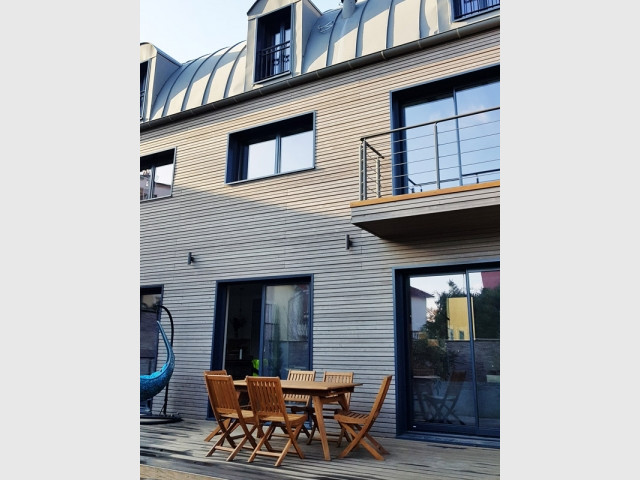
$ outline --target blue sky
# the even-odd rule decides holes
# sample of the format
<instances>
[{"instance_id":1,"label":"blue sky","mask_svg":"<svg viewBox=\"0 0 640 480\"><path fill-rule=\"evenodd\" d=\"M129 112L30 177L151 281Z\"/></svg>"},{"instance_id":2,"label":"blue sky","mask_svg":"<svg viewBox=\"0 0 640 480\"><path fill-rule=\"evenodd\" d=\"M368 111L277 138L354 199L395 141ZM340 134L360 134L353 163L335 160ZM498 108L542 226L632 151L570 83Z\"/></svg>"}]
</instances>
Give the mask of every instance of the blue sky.
<instances>
[{"instance_id":1,"label":"blue sky","mask_svg":"<svg viewBox=\"0 0 640 480\"><path fill-rule=\"evenodd\" d=\"M170 56L183 63L200 56L234 44L246 38L247 19L246 13L256 0L140 0L140 42L149 42ZM340 8L341 0L311 0L322 11Z\"/></svg>"}]
</instances>

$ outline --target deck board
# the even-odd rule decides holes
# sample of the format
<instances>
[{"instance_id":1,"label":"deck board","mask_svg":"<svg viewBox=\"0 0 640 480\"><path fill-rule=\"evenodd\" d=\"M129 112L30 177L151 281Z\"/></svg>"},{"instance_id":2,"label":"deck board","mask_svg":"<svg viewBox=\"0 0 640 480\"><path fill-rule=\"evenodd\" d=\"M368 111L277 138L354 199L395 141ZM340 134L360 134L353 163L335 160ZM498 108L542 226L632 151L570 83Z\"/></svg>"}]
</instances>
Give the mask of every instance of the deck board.
<instances>
[{"instance_id":1,"label":"deck board","mask_svg":"<svg viewBox=\"0 0 640 480\"><path fill-rule=\"evenodd\" d=\"M140 480L283 480L287 479L312 480L410 480L419 478L423 480L481 480L498 479L500 475L500 450L496 448L451 445L393 438L377 438L389 452L384 461L375 460L363 447L353 451L344 459L336 459L341 449L330 441L331 459L329 463L323 459L322 448L319 441L307 446L305 436L301 434L300 445L305 455L301 460L292 448L279 468L274 466L275 459L258 457L253 463L248 463L249 451L243 451L231 462L226 462L227 452L216 452L210 457L205 456L213 444L203 440L215 426L215 422L186 419L182 421L168 424L140 425ZM274 439L275 444L285 439Z\"/></svg>"}]
</instances>

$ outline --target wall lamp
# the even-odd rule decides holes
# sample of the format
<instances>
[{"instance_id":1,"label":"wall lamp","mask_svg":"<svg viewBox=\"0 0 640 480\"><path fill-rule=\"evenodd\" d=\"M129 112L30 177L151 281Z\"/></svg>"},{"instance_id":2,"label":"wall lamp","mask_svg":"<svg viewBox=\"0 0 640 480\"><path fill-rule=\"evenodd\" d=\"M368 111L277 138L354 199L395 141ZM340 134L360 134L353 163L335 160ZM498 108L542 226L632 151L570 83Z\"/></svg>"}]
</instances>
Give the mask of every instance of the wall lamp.
<instances>
[{"instance_id":1,"label":"wall lamp","mask_svg":"<svg viewBox=\"0 0 640 480\"><path fill-rule=\"evenodd\" d=\"M195 259L192 254L192 252L189 252L187 261L188 265L192 265L190 264L195 263Z\"/></svg>"},{"instance_id":2,"label":"wall lamp","mask_svg":"<svg viewBox=\"0 0 640 480\"><path fill-rule=\"evenodd\" d=\"M346 234L346 248L347 250L351 248L353 245L353 243L349 235L350 234Z\"/></svg>"}]
</instances>

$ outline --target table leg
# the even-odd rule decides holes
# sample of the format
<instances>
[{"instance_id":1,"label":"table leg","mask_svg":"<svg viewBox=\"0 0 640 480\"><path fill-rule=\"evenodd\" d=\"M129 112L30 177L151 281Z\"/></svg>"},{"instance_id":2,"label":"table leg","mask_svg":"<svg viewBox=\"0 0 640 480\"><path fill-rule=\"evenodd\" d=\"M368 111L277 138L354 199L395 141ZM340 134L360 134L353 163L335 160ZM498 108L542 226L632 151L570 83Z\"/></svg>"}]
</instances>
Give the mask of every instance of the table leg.
<instances>
[{"instance_id":1,"label":"table leg","mask_svg":"<svg viewBox=\"0 0 640 480\"><path fill-rule=\"evenodd\" d=\"M323 412L323 403L321 397L317 396L313 396L313 403L315 411L316 416L316 420L318 428L318 433L320 434L324 455L325 460L331 460L328 442L324 423Z\"/></svg>"}]
</instances>

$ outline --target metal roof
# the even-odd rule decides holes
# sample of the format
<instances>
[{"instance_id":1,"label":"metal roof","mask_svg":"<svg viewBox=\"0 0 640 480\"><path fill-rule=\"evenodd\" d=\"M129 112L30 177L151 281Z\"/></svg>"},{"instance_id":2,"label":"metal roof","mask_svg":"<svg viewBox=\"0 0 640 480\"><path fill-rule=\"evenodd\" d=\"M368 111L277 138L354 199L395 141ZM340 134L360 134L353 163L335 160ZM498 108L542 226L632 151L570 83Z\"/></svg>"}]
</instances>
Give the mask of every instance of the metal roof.
<instances>
[{"instance_id":1,"label":"metal roof","mask_svg":"<svg viewBox=\"0 0 640 480\"><path fill-rule=\"evenodd\" d=\"M343 18L340 8L324 12L317 19L310 32L303 50L300 75L320 70L370 54L418 40L438 33L438 13L437 2L421 0L362 0L355 3L353 14L347 18ZM246 57L247 45L246 39L228 48L223 48L182 64L168 79L153 100L148 121L155 120L231 97L245 92ZM291 81L289 76L282 81ZM254 89L252 84L247 89Z\"/></svg>"}]
</instances>

